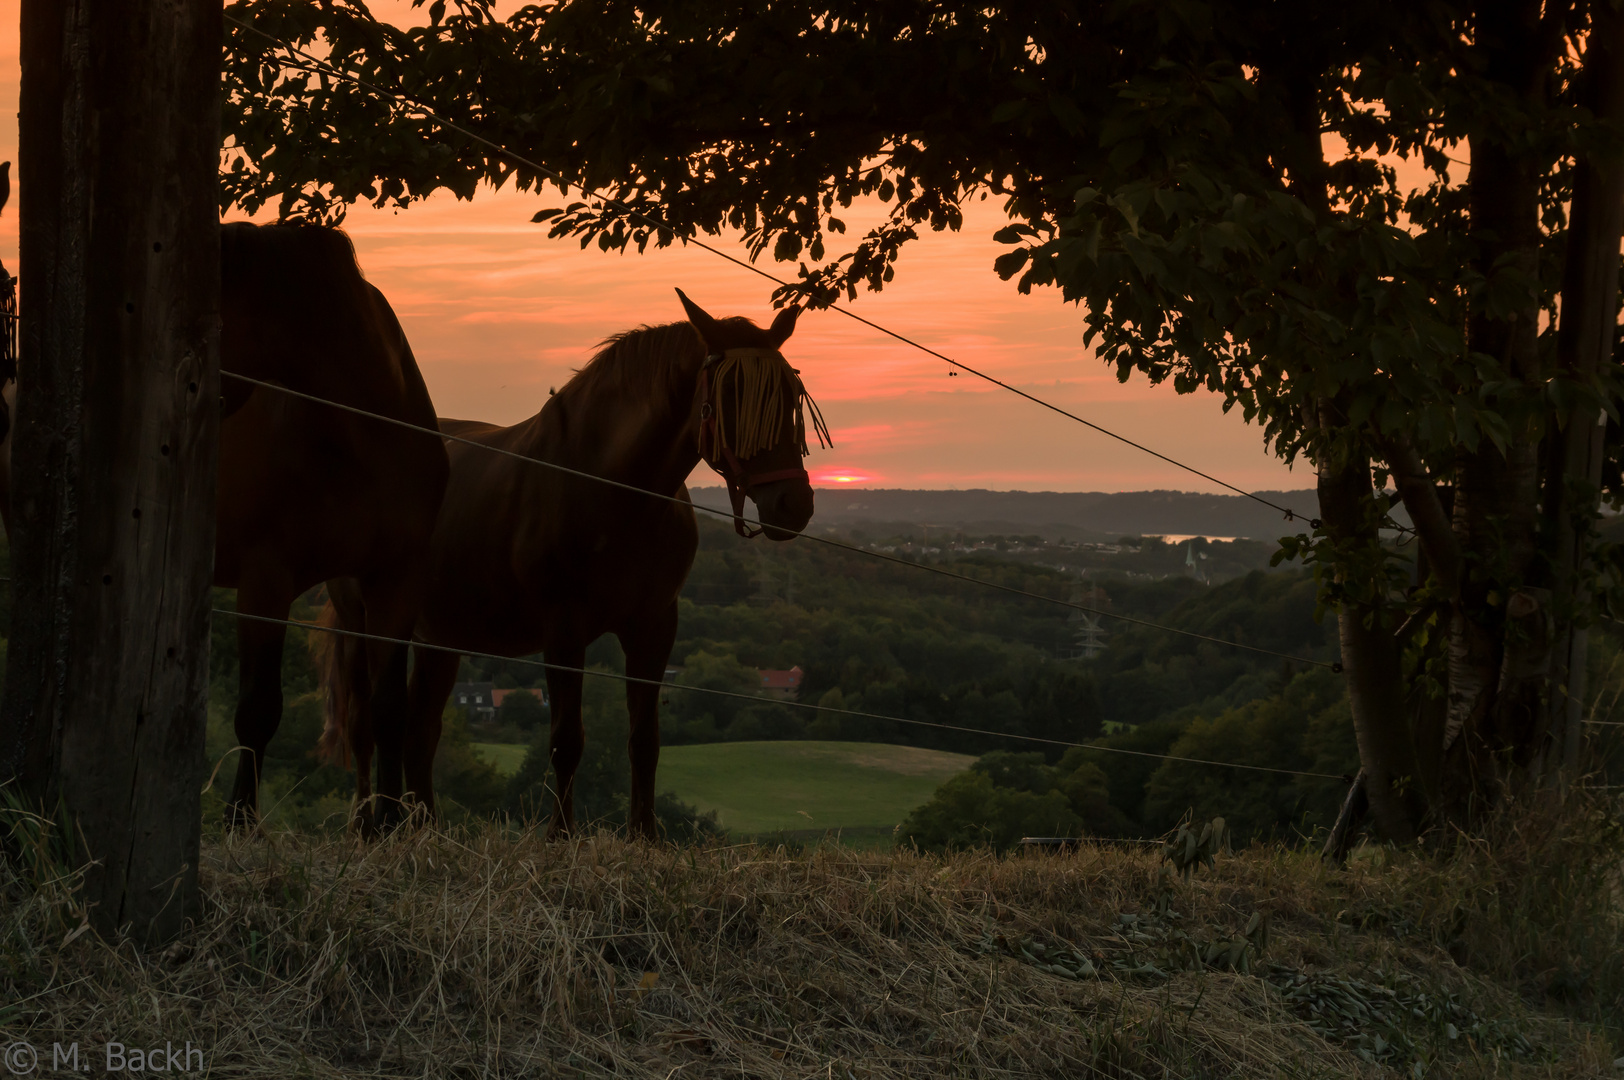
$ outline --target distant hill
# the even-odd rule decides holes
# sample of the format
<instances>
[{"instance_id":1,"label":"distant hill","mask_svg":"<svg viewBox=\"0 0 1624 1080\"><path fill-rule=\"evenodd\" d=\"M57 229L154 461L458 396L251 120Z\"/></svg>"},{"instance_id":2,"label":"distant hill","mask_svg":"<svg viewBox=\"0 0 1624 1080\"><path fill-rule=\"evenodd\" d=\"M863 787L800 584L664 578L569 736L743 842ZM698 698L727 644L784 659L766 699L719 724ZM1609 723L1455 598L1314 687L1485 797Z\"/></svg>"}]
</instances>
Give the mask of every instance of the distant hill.
<instances>
[{"instance_id":1,"label":"distant hill","mask_svg":"<svg viewBox=\"0 0 1624 1080\"><path fill-rule=\"evenodd\" d=\"M1024 492L1018 491L818 488L814 523L826 526L908 525L952 528L973 534L1037 534L1049 539L1062 535L1072 539L1111 539L1126 535L1200 535L1210 537L1242 537L1271 541L1294 531L1306 531L1306 524L1291 525L1269 507L1242 496L1163 491L1107 493ZM1313 489L1284 492L1258 492L1260 496L1309 516L1317 514L1318 500ZM728 504L724 488L693 488L694 501L726 511Z\"/></svg>"}]
</instances>

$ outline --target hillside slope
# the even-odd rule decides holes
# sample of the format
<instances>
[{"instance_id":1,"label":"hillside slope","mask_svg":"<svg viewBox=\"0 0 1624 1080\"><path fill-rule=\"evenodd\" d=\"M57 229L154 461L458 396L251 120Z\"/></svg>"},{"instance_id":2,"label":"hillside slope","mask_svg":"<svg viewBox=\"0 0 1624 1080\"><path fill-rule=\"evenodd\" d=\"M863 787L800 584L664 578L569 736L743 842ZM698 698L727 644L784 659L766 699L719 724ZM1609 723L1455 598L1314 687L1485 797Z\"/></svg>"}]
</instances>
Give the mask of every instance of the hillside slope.
<instances>
[{"instance_id":1,"label":"hillside slope","mask_svg":"<svg viewBox=\"0 0 1624 1080\"><path fill-rule=\"evenodd\" d=\"M1571 834L1545 829L1505 855L1474 847L1453 859L1395 855L1329 874L1312 858L1266 847L1219 860L1188 883L1158 873L1157 853L1088 848L1064 857L858 855L830 847L800 854L742 845L707 848L648 847L601 835L566 844L487 826L474 832L408 831L379 844L291 835L206 843L201 871L206 914L181 943L150 957L81 933L61 867L0 863L0 1044L74 1043L100 1057L102 1047L199 1046L210 1074L342 1077L456 1076L683 1077L1248 1077L1598 1077L1614 1073L1605 1020L1619 1023L1618 978L1604 966L1621 948L1617 910L1598 917L1558 871L1584 862Z\"/></svg>"}]
</instances>

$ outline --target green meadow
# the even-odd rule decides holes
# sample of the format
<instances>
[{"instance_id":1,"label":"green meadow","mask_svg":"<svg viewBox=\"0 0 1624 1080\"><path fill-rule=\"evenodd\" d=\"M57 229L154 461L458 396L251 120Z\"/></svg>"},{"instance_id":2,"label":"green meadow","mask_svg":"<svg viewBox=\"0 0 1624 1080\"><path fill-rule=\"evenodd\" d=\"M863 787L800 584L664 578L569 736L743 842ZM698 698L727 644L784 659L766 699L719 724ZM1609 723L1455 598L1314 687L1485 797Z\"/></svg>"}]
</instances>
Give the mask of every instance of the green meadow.
<instances>
[{"instance_id":1,"label":"green meadow","mask_svg":"<svg viewBox=\"0 0 1624 1080\"><path fill-rule=\"evenodd\" d=\"M870 836L888 832L931 796L943 781L968 767L974 758L949 752L877 743L825 741L756 741L673 746L662 748L657 789L673 792L703 812L715 811L721 824L733 834L748 835L777 832L818 833L835 830ZM519 767L526 747L501 744L475 744L481 756L509 775Z\"/></svg>"},{"instance_id":2,"label":"green meadow","mask_svg":"<svg viewBox=\"0 0 1624 1080\"><path fill-rule=\"evenodd\" d=\"M529 748L527 744L491 743L474 743L473 748L480 758L492 765L504 776L510 776L517 772L523 761Z\"/></svg>"}]
</instances>

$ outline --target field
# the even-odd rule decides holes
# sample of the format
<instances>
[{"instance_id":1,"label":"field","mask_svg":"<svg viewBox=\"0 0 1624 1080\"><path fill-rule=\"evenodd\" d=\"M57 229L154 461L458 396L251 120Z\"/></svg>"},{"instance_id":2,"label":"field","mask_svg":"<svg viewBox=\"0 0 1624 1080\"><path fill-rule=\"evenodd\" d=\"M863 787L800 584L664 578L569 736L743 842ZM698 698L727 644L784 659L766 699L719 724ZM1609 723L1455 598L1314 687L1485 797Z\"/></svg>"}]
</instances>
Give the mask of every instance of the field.
<instances>
[{"instance_id":1,"label":"field","mask_svg":"<svg viewBox=\"0 0 1624 1080\"><path fill-rule=\"evenodd\" d=\"M914 808L927 801L944 780L968 767L973 758L963 755L895 745L854 742L797 741L717 743L662 748L658 777L658 790L673 792L702 811L716 811L721 825L738 836L783 832L807 834L840 831L859 841L885 838ZM507 774L517 770L525 748L495 744L475 744L479 754Z\"/></svg>"},{"instance_id":2,"label":"field","mask_svg":"<svg viewBox=\"0 0 1624 1080\"><path fill-rule=\"evenodd\" d=\"M199 919L179 943L149 952L87 931L59 845L33 842L0 863L0 1036L14 1066L29 1066L22 1043L45 1051L78 1042L82 1072L109 1047L198 1047L209 1076L342 1078L453 1077L789 1078L976 1077L1256 1080L1260 1078L1594 1078L1619 1075L1623 922L1616 904L1618 835L1598 832L1596 813L1521 821L1497 839L1436 853L1371 851L1346 871L1327 870L1311 853L1264 846L1225 856L1187 881L1161 873L1158 852L1088 847L1064 856L927 855L816 845L804 851L736 843L692 848L634 843L604 833L549 844L541 831L499 826L401 831L381 841L288 832L205 841Z\"/></svg>"},{"instance_id":3,"label":"field","mask_svg":"<svg viewBox=\"0 0 1624 1080\"><path fill-rule=\"evenodd\" d=\"M475 743L472 748L485 761L495 766L497 770L505 776L510 776L518 771L529 748L526 744L491 743Z\"/></svg>"}]
</instances>

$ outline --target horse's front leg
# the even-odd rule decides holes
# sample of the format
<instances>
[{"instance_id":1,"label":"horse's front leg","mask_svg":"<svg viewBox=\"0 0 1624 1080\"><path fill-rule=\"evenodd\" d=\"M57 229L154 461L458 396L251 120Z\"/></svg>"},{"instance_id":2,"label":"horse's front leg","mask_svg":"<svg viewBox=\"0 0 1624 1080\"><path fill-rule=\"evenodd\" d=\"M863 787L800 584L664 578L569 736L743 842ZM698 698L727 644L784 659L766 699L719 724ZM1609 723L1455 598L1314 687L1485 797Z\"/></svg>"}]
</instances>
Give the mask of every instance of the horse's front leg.
<instances>
[{"instance_id":1,"label":"horse's front leg","mask_svg":"<svg viewBox=\"0 0 1624 1080\"><path fill-rule=\"evenodd\" d=\"M329 651L322 665L322 684L328 700L328 730L323 734L324 745L331 731L348 743L355 765L356 794L351 825L360 835L370 837L376 834L377 821L372 793L372 763L376 744L371 707L371 679L365 642L346 634L332 633L327 644ZM366 624L365 605L358 582L350 578L338 578L327 582L329 602L333 609L335 630L364 631ZM326 745L328 752L342 751L341 745Z\"/></svg>"},{"instance_id":2,"label":"horse's front leg","mask_svg":"<svg viewBox=\"0 0 1624 1080\"><path fill-rule=\"evenodd\" d=\"M582 675L577 671L562 671L550 666L546 672L551 712L549 757L555 780L552 817L548 832L548 839L566 837L574 831L573 801L573 783L584 749L584 729L582 713ZM547 663L576 668L584 667L585 648L572 644L567 646L552 645L543 650Z\"/></svg>"},{"instance_id":3,"label":"horse's front leg","mask_svg":"<svg viewBox=\"0 0 1624 1080\"><path fill-rule=\"evenodd\" d=\"M278 728L283 706L281 671L286 626L279 624L239 618L237 628L239 660L239 696L234 723L236 738L240 747L236 780L226 812L227 826L234 829L250 828L258 822L258 798L266 748ZM257 578L244 582L238 591L237 606L239 613L286 620L293 597L289 590Z\"/></svg>"},{"instance_id":4,"label":"horse's front leg","mask_svg":"<svg viewBox=\"0 0 1624 1080\"><path fill-rule=\"evenodd\" d=\"M442 731L443 715L456 680L461 658L458 654L418 646L416 651L406 709L403 755L406 790L427 813L434 813L434 799L432 787L434 758Z\"/></svg>"},{"instance_id":5,"label":"horse's front leg","mask_svg":"<svg viewBox=\"0 0 1624 1080\"><path fill-rule=\"evenodd\" d=\"M654 811L655 781L660 749L658 706L665 672L677 632L677 605L673 602L666 610L638 624L635 630L618 634L625 654L627 675L634 680L627 683L627 701L630 720L628 743L631 772L631 785L628 825L632 835L655 841L660 837Z\"/></svg>"}]
</instances>

